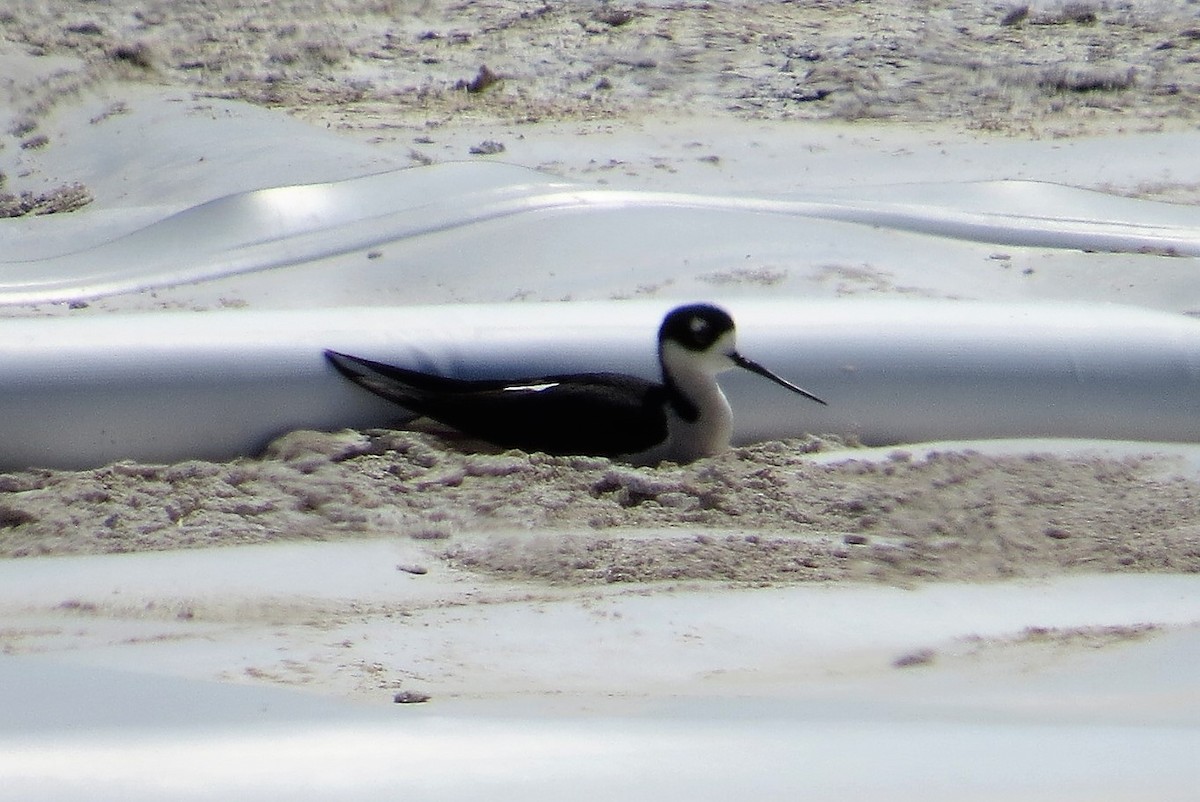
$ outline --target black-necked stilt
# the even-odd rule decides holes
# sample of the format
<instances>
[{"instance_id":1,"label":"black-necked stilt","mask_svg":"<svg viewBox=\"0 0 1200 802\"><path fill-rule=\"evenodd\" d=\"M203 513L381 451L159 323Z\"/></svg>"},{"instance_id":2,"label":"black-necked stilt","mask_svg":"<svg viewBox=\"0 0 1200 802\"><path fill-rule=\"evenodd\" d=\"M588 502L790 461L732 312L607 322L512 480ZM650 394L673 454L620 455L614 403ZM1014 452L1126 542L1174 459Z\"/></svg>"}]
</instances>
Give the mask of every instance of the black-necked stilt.
<instances>
[{"instance_id":1,"label":"black-necked stilt","mask_svg":"<svg viewBox=\"0 0 1200 802\"><path fill-rule=\"evenodd\" d=\"M627 375L612 373L586 373L511 380L459 380L422 373L332 351L324 353L339 372L357 384L412 411L474 437L502 447L559 454L623 457L640 463L668 459L682 463L722 451L729 447L732 430L732 411L714 376L733 367L742 367L821 404L826 402L737 353L734 321L724 310L704 303L678 307L666 315L658 333L658 352L662 374L662 384Z\"/></svg>"}]
</instances>

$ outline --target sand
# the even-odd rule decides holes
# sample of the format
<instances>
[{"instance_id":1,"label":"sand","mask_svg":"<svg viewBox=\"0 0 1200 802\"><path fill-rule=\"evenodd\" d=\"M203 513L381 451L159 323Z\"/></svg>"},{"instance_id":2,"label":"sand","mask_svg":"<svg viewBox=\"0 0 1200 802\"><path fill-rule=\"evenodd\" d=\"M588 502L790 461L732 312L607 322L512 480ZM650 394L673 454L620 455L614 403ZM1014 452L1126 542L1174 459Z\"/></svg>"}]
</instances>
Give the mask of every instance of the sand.
<instances>
[{"instance_id":1,"label":"sand","mask_svg":"<svg viewBox=\"0 0 1200 802\"><path fill-rule=\"evenodd\" d=\"M202 98L247 100L384 147L412 164L495 156L520 159L547 172L600 181L635 171L655 182L698 165L718 166L764 145L754 124L802 121L849 124L869 137L872 124L894 131L932 126L935 140L962 134L1046 139L1186 129L1198 118L1200 25L1190 7L1168 2L983 3L831 2L448 3L377 0L289 0L269 8L226 0L183 4L126 0L82 4L20 0L4 9L0 52L7 74L0 88L0 157L34 153L53 141L41 125L53 110L96 91L112 97L92 123L122 114L129 107L119 88L137 83L182 87ZM71 175L44 175L17 164L0 181L0 215L74 210L89 200L88 188ZM628 133L666 123L678 129L616 156L611 143L579 138L583 135ZM1198 184L1154 179L1130 190L1145 197L1194 201ZM797 144L787 135L764 146L785 154ZM719 148L705 140L731 122Z\"/></svg>"},{"instance_id":2,"label":"sand","mask_svg":"<svg viewBox=\"0 0 1200 802\"><path fill-rule=\"evenodd\" d=\"M984 454L970 450L914 454L898 449L881 458L857 459L842 443L818 440L760 443L685 466L633 467L605 459L505 452L427 432L297 432L272 443L264 457L223 464L195 462L158 466L125 462L87 472L27 471L0 476L0 521L6 530L0 548L6 556L107 553L312 539L371 537L415 540L428 560L503 579L560 585L698 580L755 585L852 579L902 585L939 580L989 580L1080 572L1200 572L1200 518L1196 484L1166 458ZM823 452L828 461L816 464L810 455Z\"/></svg>"},{"instance_id":3,"label":"sand","mask_svg":"<svg viewBox=\"0 0 1200 802\"><path fill-rule=\"evenodd\" d=\"M966 129L1062 137L1116 125L1142 130L1194 119L1199 81L1192 66L1200 43L1200 29L1190 7L1168 2L1107 3L851 2L545 2L397 2L393 0L289 0L269 7L223 0L189 3L115 1L87 4L18 2L5 12L5 38L29 53L83 58L83 68L38 87L24 104L31 119L67 85L119 78L169 82L210 94L276 106L317 122L386 137L393 128L437 130L470 121L623 120L648 116L731 115L739 118L953 123Z\"/></svg>"}]
</instances>

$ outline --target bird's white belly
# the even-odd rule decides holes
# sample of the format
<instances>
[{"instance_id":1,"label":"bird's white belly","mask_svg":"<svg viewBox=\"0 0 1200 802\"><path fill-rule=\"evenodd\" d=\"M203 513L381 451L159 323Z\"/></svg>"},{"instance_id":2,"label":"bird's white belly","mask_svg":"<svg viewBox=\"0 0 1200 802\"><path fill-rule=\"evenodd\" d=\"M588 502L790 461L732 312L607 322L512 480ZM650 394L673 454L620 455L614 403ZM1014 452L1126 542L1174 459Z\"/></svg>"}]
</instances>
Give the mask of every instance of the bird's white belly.
<instances>
[{"instance_id":1,"label":"bird's white belly","mask_svg":"<svg viewBox=\"0 0 1200 802\"><path fill-rule=\"evenodd\" d=\"M733 430L733 421L731 409L723 394L719 392L704 406L701 415L693 422L686 421L673 414L668 415L669 434L665 458L682 463L719 453L729 448Z\"/></svg>"}]
</instances>

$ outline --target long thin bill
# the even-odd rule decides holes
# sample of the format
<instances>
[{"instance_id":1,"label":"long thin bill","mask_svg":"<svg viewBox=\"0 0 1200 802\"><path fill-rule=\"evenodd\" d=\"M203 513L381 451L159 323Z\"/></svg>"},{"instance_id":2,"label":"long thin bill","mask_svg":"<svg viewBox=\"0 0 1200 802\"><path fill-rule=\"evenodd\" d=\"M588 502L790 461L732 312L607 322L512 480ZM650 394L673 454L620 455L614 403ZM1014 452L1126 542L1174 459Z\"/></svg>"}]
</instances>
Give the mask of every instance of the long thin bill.
<instances>
[{"instance_id":1,"label":"long thin bill","mask_svg":"<svg viewBox=\"0 0 1200 802\"><path fill-rule=\"evenodd\" d=\"M735 352L731 358L737 366L766 378L796 393L804 396L823 405L828 405L824 400L775 374L760 364Z\"/></svg>"}]
</instances>

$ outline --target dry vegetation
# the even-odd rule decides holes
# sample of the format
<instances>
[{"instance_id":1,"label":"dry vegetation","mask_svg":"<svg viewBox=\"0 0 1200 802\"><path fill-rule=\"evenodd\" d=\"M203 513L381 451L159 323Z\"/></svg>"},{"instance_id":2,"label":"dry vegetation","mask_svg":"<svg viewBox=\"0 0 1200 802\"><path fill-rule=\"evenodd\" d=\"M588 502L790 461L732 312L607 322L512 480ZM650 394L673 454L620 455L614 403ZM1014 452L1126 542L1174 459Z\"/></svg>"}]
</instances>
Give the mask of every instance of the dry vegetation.
<instances>
[{"instance_id":1,"label":"dry vegetation","mask_svg":"<svg viewBox=\"0 0 1200 802\"><path fill-rule=\"evenodd\" d=\"M78 184L60 186L50 191L37 193L25 190L17 194L0 192L0 218L15 217L26 215L41 215L74 211L90 203L92 199L90 191Z\"/></svg>"}]
</instances>

